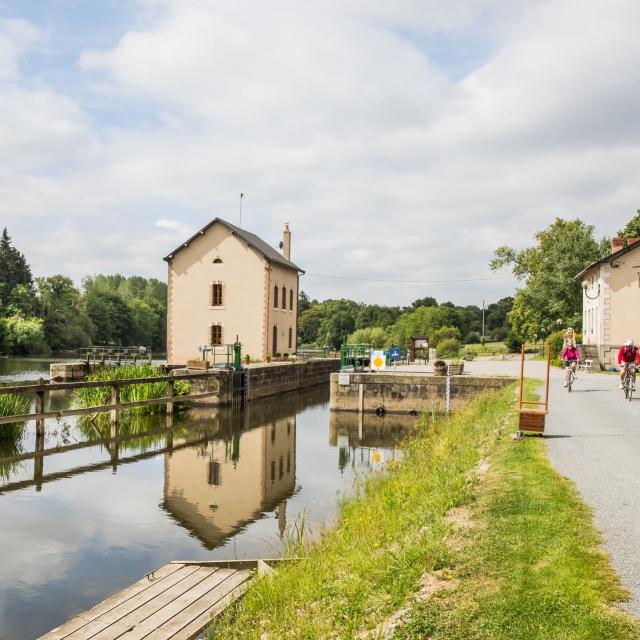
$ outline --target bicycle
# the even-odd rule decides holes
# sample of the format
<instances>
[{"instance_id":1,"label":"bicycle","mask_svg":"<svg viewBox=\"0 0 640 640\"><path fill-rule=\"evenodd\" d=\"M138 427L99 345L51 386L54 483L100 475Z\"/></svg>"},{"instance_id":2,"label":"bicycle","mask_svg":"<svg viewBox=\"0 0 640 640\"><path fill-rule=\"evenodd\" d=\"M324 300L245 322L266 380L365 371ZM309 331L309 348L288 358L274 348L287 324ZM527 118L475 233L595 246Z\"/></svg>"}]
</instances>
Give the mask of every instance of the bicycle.
<instances>
[{"instance_id":1,"label":"bicycle","mask_svg":"<svg viewBox=\"0 0 640 640\"><path fill-rule=\"evenodd\" d=\"M572 390L572 385L575 379L576 379L576 375L573 367L574 361L565 361L565 369L568 369L567 374L566 382L565 386L567 387L567 390L570 394Z\"/></svg>"},{"instance_id":2,"label":"bicycle","mask_svg":"<svg viewBox=\"0 0 640 640\"><path fill-rule=\"evenodd\" d=\"M625 363L625 375L623 381L623 388L625 395L625 399L631 401L634 389L634 376L636 369L636 365L633 363Z\"/></svg>"}]
</instances>

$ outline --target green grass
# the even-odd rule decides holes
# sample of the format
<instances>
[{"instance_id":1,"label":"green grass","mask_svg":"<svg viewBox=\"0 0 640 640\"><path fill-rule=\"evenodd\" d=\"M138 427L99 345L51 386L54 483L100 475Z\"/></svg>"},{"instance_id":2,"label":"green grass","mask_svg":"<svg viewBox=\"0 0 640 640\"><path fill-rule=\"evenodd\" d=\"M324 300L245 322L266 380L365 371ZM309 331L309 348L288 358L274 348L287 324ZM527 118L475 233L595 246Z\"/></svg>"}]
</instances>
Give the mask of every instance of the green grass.
<instances>
[{"instance_id":1,"label":"green grass","mask_svg":"<svg viewBox=\"0 0 640 640\"><path fill-rule=\"evenodd\" d=\"M167 374L161 369L147 364L121 366L116 368L106 368L88 377L90 381L112 380L116 377L121 380L133 378L153 377L163 376ZM148 400L167 396L167 383L159 381L150 383L127 385L120 386L120 402L134 402ZM110 387L78 389L74 394L74 400L78 407L96 407L111 403L111 391ZM131 410L144 414L166 411L166 406L163 404L138 407ZM189 392L189 384L182 382L175 382L175 396L186 396Z\"/></svg>"},{"instance_id":2,"label":"green grass","mask_svg":"<svg viewBox=\"0 0 640 640\"><path fill-rule=\"evenodd\" d=\"M464 355L468 353L473 353L476 355L490 355L505 354L509 352L504 342L488 342L483 345L479 343L475 344L466 344L462 346L460 354Z\"/></svg>"},{"instance_id":3,"label":"green grass","mask_svg":"<svg viewBox=\"0 0 640 640\"><path fill-rule=\"evenodd\" d=\"M618 640L640 638L640 625L614 607L626 596L601 549L601 537L593 528L591 512L579 497L573 485L554 471L547 460L543 439L530 437L515 443L503 435L493 456L489 475L479 488L476 501L471 510L471 519L478 524L467 532L462 549L452 555L449 565L460 585L452 591L443 590L411 611L408 621L394 635L395 640L426 638L437 640L479 639L512 640L550 639Z\"/></svg>"},{"instance_id":4,"label":"green grass","mask_svg":"<svg viewBox=\"0 0 640 640\"><path fill-rule=\"evenodd\" d=\"M29 395L23 394L14 394L10 395L0 395L0 416L22 415L29 413L30 403ZM12 423L0 425L0 440L14 438L20 435L24 427L24 422L20 423Z\"/></svg>"},{"instance_id":5,"label":"green grass","mask_svg":"<svg viewBox=\"0 0 640 640\"><path fill-rule=\"evenodd\" d=\"M445 516L450 509L469 499L472 486L468 479L484 451L494 445L499 424L513 404L513 386L492 396L480 398L454 417L435 421L425 417L420 421L416 436L405 442L403 459L390 465L388 473L377 473L360 479L355 495L339 504L338 525L296 551L307 559L279 569L273 577L256 580L242 601L211 628L210 638L264 638L353 638L363 629L370 629L402 604L417 588L423 571L445 566L451 561L445 538L449 527Z\"/></svg>"}]
</instances>

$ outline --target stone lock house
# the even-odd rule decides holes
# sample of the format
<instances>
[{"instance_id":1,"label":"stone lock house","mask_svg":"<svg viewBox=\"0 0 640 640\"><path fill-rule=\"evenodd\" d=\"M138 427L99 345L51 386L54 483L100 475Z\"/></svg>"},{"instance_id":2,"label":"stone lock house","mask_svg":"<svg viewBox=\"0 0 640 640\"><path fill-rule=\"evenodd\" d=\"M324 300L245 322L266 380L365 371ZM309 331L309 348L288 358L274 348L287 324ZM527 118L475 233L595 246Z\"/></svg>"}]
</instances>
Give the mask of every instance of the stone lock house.
<instances>
[{"instance_id":1,"label":"stone lock house","mask_svg":"<svg viewBox=\"0 0 640 640\"><path fill-rule=\"evenodd\" d=\"M631 339L640 345L640 246L639 237L626 240L619 238L612 238L611 254L585 267L576 277L582 284L583 294L583 344L586 357L594 360L594 369L600 367L606 369L617 366L617 353L620 346L627 339Z\"/></svg>"},{"instance_id":2,"label":"stone lock house","mask_svg":"<svg viewBox=\"0 0 640 640\"><path fill-rule=\"evenodd\" d=\"M242 353L263 360L268 356L290 354L296 351L297 315L299 276L305 272L291 261L291 233L289 225L285 224L280 252L257 236L222 219L216 218L164 258L168 265L167 356L169 365L184 365L188 359L202 358L200 347L212 347L220 354L226 345L235 342L237 335L242 345Z\"/></svg>"}]
</instances>

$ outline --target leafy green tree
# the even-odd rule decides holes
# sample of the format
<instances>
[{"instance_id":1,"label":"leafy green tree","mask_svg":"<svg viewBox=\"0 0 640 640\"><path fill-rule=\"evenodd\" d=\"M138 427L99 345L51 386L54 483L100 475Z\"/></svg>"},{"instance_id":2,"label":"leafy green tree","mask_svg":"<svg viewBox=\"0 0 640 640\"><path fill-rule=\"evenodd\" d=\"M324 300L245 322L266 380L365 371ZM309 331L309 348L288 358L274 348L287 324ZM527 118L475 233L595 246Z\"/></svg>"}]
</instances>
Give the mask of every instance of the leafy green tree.
<instances>
[{"instance_id":1,"label":"leafy green tree","mask_svg":"<svg viewBox=\"0 0 640 640\"><path fill-rule=\"evenodd\" d=\"M592 262L602 257L603 245L594 239L594 227L578 219L569 221L558 218L547 228L535 234L536 245L519 251L507 246L498 248L490 265L493 271L508 266L517 278L524 282L524 287L517 291L509 317L515 336L521 340L531 340L535 332L540 336L542 331L551 332L558 322L578 328L581 326L582 302L581 284L575 280L575 275Z\"/></svg>"},{"instance_id":2,"label":"leafy green tree","mask_svg":"<svg viewBox=\"0 0 640 640\"><path fill-rule=\"evenodd\" d=\"M17 286L22 285L33 294L33 281L30 268L23 254L14 247L11 239L6 228L4 228L0 239L0 315L7 315L14 312L8 308L10 302L11 294Z\"/></svg>"},{"instance_id":3,"label":"leafy green tree","mask_svg":"<svg viewBox=\"0 0 640 640\"><path fill-rule=\"evenodd\" d=\"M383 327L368 327L364 328L358 329L349 336L348 342L352 344L370 344L377 347L384 347L389 346L387 333Z\"/></svg>"},{"instance_id":4,"label":"leafy green tree","mask_svg":"<svg viewBox=\"0 0 640 640\"><path fill-rule=\"evenodd\" d=\"M388 329L388 333L392 343L403 348L409 348L411 336L424 336L431 337L438 328L451 325L453 314L450 308L438 306L436 307L426 307L422 306L417 308L413 311L402 315L395 324Z\"/></svg>"},{"instance_id":5,"label":"leafy green tree","mask_svg":"<svg viewBox=\"0 0 640 640\"><path fill-rule=\"evenodd\" d=\"M461 344L459 340L455 338L447 338L439 342L436 348L436 353L438 358L457 357L459 354Z\"/></svg>"},{"instance_id":6,"label":"leafy green tree","mask_svg":"<svg viewBox=\"0 0 640 640\"><path fill-rule=\"evenodd\" d=\"M0 320L3 325L4 342L9 353L23 355L40 354L48 351L44 334L43 320L36 318L24 318L18 315L13 315Z\"/></svg>"},{"instance_id":7,"label":"leafy green tree","mask_svg":"<svg viewBox=\"0 0 640 640\"><path fill-rule=\"evenodd\" d=\"M44 322L44 331L46 342L53 351L76 348L89 345L93 326L83 306L81 293L75 286L71 278L61 275L36 279L40 303L41 315Z\"/></svg>"},{"instance_id":8,"label":"leafy green tree","mask_svg":"<svg viewBox=\"0 0 640 640\"><path fill-rule=\"evenodd\" d=\"M619 231L617 235L622 238L628 239L629 238L636 238L640 237L640 208L636 214L627 224L623 230Z\"/></svg>"},{"instance_id":9,"label":"leafy green tree","mask_svg":"<svg viewBox=\"0 0 640 640\"><path fill-rule=\"evenodd\" d=\"M459 343L461 339L461 334L460 330L456 327L449 326L445 326L438 329L434 331L430 338L430 345L437 348L440 343L446 340L457 340Z\"/></svg>"},{"instance_id":10,"label":"leafy green tree","mask_svg":"<svg viewBox=\"0 0 640 640\"><path fill-rule=\"evenodd\" d=\"M399 307L387 307L379 305L364 305L358 312L355 319L355 324L357 329L372 327L387 327L394 323L400 315L401 311Z\"/></svg>"},{"instance_id":11,"label":"leafy green tree","mask_svg":"<svg viewBox=\"0 0 640 640\"><path fill-rule=\"evenodd\" d=\"M412 309L416 309L419 307L431 307L438 306L437 300L433 297L427 296L428 297L419 298L412 302L411 307Z\"/></svg>"},{"instance_id":12,"label":"leafy green tree","mask_svg":"<svg viewBox=\"0 0 640 640\"><path fill-rule=\"evenodd\" d=\"M322 321L324 317L324 308L320 305L315 305L302 312L298 320L298 331L300 344L318 344L320 337L320 329Z\"/></svg>"}]
</instances>

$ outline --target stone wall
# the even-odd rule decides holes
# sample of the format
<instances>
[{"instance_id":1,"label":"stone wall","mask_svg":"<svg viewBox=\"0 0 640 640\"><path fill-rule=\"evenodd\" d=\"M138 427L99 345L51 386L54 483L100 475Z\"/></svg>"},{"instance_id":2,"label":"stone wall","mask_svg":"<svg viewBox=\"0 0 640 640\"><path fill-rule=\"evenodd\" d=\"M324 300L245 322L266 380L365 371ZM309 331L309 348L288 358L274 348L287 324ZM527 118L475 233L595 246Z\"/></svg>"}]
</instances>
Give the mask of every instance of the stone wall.
<instances>
[{"instance_id":1,"label":"stone wall","mask_svg":"<svg viewBox=\"0 0 640 640\"><path fill-rule=\"evenodd\" d=\"M274 364L256 365L251 366L246 369L247 400L276 395L290 391L328 383L332 372L338 371L340 367L340 359L320 359L297 363L287 362Z\"/></svg>"},{"instance_id":2,"label":"stone wall","mask_svg":"<svg viewBox=\"0 0 640 640\"><path fill-rule=\"evenodd\" d=\"M337 411L374 412L382 408L387 413L432 412L446 412L446 393L447 377L422 374L413 374L353 373L349 374L349 384L343 385L339 383L339 374L335 373L331 375L330 393L330 408ZM473 398L485 392L495 391L515 382L515 378L503 377L462 376L450 376L450 410L461 409Z\"/></svg>"}]
</instances>

